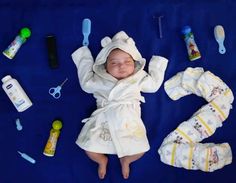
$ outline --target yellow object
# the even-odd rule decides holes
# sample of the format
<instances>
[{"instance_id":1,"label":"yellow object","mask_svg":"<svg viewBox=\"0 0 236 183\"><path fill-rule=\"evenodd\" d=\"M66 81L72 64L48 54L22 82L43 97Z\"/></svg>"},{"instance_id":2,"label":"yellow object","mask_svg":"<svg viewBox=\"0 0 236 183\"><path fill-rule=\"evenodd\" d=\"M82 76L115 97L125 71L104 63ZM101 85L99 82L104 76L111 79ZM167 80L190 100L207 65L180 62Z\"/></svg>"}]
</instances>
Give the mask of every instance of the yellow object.
<instances>
[{"instance_id":1,"label":"yellow object","mask_svg":"<svg viewBox=\"0 0 236 183\"><path fill-rule=\"evenodd\" d=\"M62 122L58 120L55 120L52 125L53 129L58 130L60 130L62 127Z\"/></svg>"},{"instance_id":2,"label":"yellow object","mask_svg":"<svg viewBox=\"0 0 236 183\"><path fill-rule=\"evenodd\" d=\"M60 130L62 127L62 122L58 120L55 120L52 125L53 128L50 131L50 135L49 137L43 153L45 155L50 157L54 156L56 148L58 138L60 134Z\"/></svg>"}]
</instances>

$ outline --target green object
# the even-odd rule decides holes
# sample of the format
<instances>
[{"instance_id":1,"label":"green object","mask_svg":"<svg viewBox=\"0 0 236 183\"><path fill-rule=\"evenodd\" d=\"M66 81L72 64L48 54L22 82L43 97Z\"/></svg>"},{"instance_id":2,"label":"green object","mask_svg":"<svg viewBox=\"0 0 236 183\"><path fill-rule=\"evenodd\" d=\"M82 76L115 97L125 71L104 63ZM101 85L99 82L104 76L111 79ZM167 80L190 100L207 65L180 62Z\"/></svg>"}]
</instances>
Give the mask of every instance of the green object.
<instances>
[{"instance_id":1,"label":"green object","mask_svg":"<svg viewBox=\"0 0 236 183\"><path fill-rule=\"evenodd\" d=\"M26 28L22 28L20 32L20 36L23 38L25 38L25 39L30 37L31 36L31 32L29 28L25 27Z\"/></svg>"},{"instance_id":2,"label":"green object","mask_svg":"<svg viewBox=\"0 0 236 183\"><path fill-rule=\"evenodd\" d=\"M60 130L62 127L62 122L59 120L55 120L52 125L53 129L58 130Z\"/></svg>"}]
</instances>

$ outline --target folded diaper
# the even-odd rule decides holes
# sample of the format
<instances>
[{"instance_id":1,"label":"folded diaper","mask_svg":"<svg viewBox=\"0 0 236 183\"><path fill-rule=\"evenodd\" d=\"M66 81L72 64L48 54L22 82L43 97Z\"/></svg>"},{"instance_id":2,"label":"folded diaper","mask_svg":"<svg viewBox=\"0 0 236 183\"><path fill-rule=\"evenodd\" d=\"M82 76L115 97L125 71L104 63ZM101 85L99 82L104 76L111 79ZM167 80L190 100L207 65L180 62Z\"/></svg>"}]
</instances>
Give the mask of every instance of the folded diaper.
<instances>
[{"instance_id":1,"label":"folded diaper","mask_svg":"<svg viewBox=\"0 0 236 183\"><path fill-rule=\"evenodd\" d=\"M164 87L167 94L172 100L177 100L182 97L188 95L192 94L191 93L191 92L187 90L184 88L183 88L182 84L183 72L180 72L178 73L173 77L164 83Z\"/></svg>"},{"instance_id":2,"label":"folded diaper","mask_svg":"<svg viewBox=\"0 0 236 183\"><path fill-rule=\"evenodd\" d=\"M158 152L159 152L161 159L161 161L172 166L178 167L182 167L186 169L196 170L198 169L207 172L211 172L215 170L219 169L232 162L232 154L231 149L228 143L218 144L208 143L204 144L198 143L167 143L160 148Z\"/></svg>"},{"instance_id":3,"label":"folded diaper","mask_svg":"<svg viewBox=\"0 0 236 183\"><path fill-rule=\"evenodd\" d=\"M209 71L204 72L203 68L198 67L196 68L187 68L185 71L177 73L174 77L165 82L164 86L167 94L172 100L176 100L184 96L192 94L205 98L209 103L200 108L197 112L195 112L189 120L183 122L172 132L165 138L158 151L162 162L177 167L181 167L194 170L199 169L203 171L210 172L219 169L232 162L232 154L231 149L228 143L218 144L209 143L203 144L199 143L204 139L214 134L217 128L222 126L222 122L228 118L229 112L232 107L232 103L234 99L233 93L227 85L218 77L213 74Z\"/></svg>"}]
</instances>

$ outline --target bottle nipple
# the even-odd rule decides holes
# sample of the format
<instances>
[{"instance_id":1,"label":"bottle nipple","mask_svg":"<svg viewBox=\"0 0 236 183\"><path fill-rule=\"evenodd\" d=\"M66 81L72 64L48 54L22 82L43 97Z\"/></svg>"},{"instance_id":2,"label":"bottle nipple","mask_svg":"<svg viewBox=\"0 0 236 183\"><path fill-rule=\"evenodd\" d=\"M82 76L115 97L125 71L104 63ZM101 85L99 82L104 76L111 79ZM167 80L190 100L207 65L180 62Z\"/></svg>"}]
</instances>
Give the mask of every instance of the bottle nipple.
<instances>
[{"instance_id":1,"label":"bottle nipple","mask_svg":"<svg viewBox=\"0 0 236 183\"><path fill-rule=\"evenodd\" d=\"M25 27L26 28L22 28L20 32L20 36L25 39L30 37L31 36L31 32L29 28Z\"/></svg>"},{"instance_id":2,"label":"bottle nipple","mask_svg":"<svg viewBox=\"0 0 236 183\"><path fill-rule=\"evenodd\" d=\"M191 27L189 26L184 26L181 31L183 35L184 34L185 36L185 34L189 34L191 31Z\"/></svg>"},{"instance_id":3,"label":"bottle nipple","mask_svg":"<svg viewBox=\"0 0 236 183\"><path fill-rule=\"evenodd\" d=\"M58 130L60 130L62 127L62 122L59 120L55 120L52 125L53 129Z\"/></svg>"}]
</instances>

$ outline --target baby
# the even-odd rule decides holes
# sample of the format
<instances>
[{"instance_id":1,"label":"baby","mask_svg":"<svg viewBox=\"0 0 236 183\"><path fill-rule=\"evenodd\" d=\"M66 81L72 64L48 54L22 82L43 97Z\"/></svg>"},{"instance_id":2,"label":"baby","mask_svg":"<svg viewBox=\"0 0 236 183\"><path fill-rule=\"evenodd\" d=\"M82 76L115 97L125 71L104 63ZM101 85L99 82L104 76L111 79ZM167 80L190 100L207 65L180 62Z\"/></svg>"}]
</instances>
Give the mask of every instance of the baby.
<instances>
[{"instance_id":1,"label":"baby","mask_svg":"<svg viewBox=\"0 0 236 183\"><path fill-rule=\"evenodd\" d=\"M80 85L83 90L88 93L92 93L96 100L97 105L97 109L93 112L89 118L82 120L85 124L80 133L76 142L86 153L90 159L98 163L98 175L100 179L104 178L106 173L106 169L108 161L107 154L116 154L120 160L123 175L124 179L128 179L130 170L129 165L143 156L144 153L149 150L150 146L146 134L146 130L141 117L140 101L145 102L144 98L140 92L156 92L162 83L164 78L164 73L166 69L168 60L159 56L153 56L149 64L148 73L144 71L145 62L135 45L135 42L123 31L116 34L113 38L107 37L102 39L101 44L103 48L96 57L95 62L89 49L85 46L78 49L72 54L72 58L77 68Z\"/></svg>"}]
</instances>

